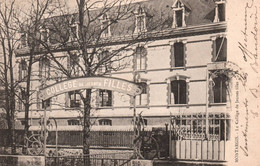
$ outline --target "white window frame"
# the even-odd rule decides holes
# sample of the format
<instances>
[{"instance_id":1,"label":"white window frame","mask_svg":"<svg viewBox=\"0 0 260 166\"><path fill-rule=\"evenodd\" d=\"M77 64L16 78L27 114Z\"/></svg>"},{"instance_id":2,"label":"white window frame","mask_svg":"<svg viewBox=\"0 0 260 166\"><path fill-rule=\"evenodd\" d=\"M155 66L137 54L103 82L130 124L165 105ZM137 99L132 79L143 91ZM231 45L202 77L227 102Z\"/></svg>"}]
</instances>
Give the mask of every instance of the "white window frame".
<instances>
[{"instance_id":1,"label":"white window frame","mask_svg":"<svg viewBox=\"0 0 260 166\"><path fill-rule=\"evenodd\" d=\"M135 28L134 32L135 34L147 32L146 21L146 14L143 8L144 7L139 6L135 12L134 11L135 17ZM141 20L143 24L142 23L140 28L139 24L139 21Z\"/></svg>"},{"instance_id":2,"label":"white window frame","mask_svg":"<svg viewBox=\"0 0 260 166\"><path fill-rule=\"evenodd\" d=\"M101 33L101 37L103 38L110 37L111 35L111 30L110 26L111 22L109 16L107 14L103 14L103 15L100 19L101 25L101 29L103 32Z\"/></svg>"},{"instance_id":3,"label":"white window frame","mask_svg":"<svg viewBox=\"0 0 260 166\"><path fill-rule=\"evenodd\" d=\"M224 5L224 11L225 9L224 13L225 11L225 17L223 21L226 21L226 0L217 0L219 1L215 1L215 12L214 23L218 22L223 22L221 21L220 21L219 14L219 5Z\"/></svg>"}]
</instances>

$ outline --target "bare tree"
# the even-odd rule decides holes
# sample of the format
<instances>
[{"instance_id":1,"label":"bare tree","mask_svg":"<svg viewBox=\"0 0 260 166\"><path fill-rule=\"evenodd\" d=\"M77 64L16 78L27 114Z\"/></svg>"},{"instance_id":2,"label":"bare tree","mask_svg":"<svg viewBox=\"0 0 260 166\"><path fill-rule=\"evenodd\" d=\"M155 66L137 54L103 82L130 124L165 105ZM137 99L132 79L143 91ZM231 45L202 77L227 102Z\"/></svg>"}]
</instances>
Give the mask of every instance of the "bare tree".
<instances>
[{"instance_id":1,"label":"bare tree","mask_svg":"<svg viewBox=\"0 0 260 166\"><path fill-rule=\"evenodd\" d=\"M110 1L106 0L102 1L76 0L76 11L72 12L67 11L68 7L61 1L57 1L56 6L59 12L52 12L56 14L55 16L43 19L41 27L46 30L41 32L41 36L45 36L42 38L33 37L38 40L40 46L32 53L37 54L44 54L47 58L52 60L55 64L53 68L61 73L65 79L79 77L102 76L114 71L118 71L123 69L130 64L129 58L133 56L137 50L131 46L139 42L146 43L148 38L146 30L147 28L151 31L156 29L158 30L171 18L158 18L157 20L153 19L153 22L147 23L141 19L150 19L156 14L155 11L138 3L133 3L130 1L124 1L120 0ZM82 112L83 118L83 154L87 156L89 153L89 148L90 144L89 140L91 123L90 118L92 108L91 101L92 100L91 89L81 90L80 93L81 99L83 103L83 108ZM56 57L56 52L64 52L70 61L70 65L62 63L61 59ZM86 156L83 164L88 165L90 159ZM118 45L110 51L107 50L107 47L113 45ZM136 22L137 17L141 18L139 23L141 27L137 27ZM123 53L126 51L131 52L127 54ZM43 35L48 31L48 35Z\"/></svg>"},{"instance_id":2,"label":"bare tree","mask_svg":"<svg viewBox=\"0 0 260 166\"><path fill-rule=\"evenodd\" d=\"M5 106L7 125L9 133L9 143L11 146L11 153L14 154L16 153L16 148L15 139L16 141L15 132L15 96L16 92L14 68L15 67L14 58L14 52L17 41L16 36L17 31L13 17L16 13L15 8L15 2L14 0L10 2L1 2L0 7L1 5L0 16L0 38L2 53L2 60L0 66L0 80L2 85L4 85L5 97Z\"/></svg>"},{"instance_id":3,"label":"bare tree","mask_svg":"<svg viewBox=\"0 0 260 166\"><path fill-rule=\"evenodd\" d=\"M32 0L27 3L28 9L23 10L22 14L15 17L18 28L20 33L23 34L25 39L21 39L20 40L25 40L28 51L29 49L28 55L26 58L27 62L26 63L26 74L20 77L18 83L24 82L24 96L23 100L20 95L18 97L24 106L24 114L25 112L24 121L24 136L23 153L25 154L27 153L27 149L26 145L28 137L29 131L29 114L30 108L33 103L34 98L31 96L35 96L36 90L31 88L32 81L32 77L38 76L38 73L33 72L33 64L40 61L40 59L35 58L35 54L39 47L39 41L41 37L40 33L42 28L43 19L45 18L55 10L55 1L51 0Z\"/></svg>"},{"instance_id":4,"label":"bare tree","mask_svg":"<svg viewBox=\"0 0 260 166\"><path fill-rule=\"evenodd\" d=\"M24 104L24 141L23 152L26 153L26 143L28 135L29 127L30 127L28 121L30 108L33 102L32 96L36 91L31 88L31 83L32 77L37 74L32 71L32 67L34 63L39 61L34 55L39 46L38 42L39 38L39 33L41 28L42 22L43 17L47 17L51 13L54 11L53 4L55 4L55 1L47 0L28 1L23 5L27 6L21 9L17 1L14 0L10 2L2 2L1 5L0 17L1 21L0 28L0 37L3 59L1 65L1 82L5 88L5 101L6 117L8 124L8 128L10 131L10 141L12 145L12 153L15 153L15 131L14 120L15 112L17 108L15 108L17 101L20 101L23 106ZM28 46L29 51L28 55L19 66L15 66L15 55L17 49L21 49L22 42ZM15 67L24 70L22 75L19 71L17 76L15 73L16 72ZM23 92L21 96L21 91ZM27 35L20 35L25 34Z\"/></svg>"}]
</instances>

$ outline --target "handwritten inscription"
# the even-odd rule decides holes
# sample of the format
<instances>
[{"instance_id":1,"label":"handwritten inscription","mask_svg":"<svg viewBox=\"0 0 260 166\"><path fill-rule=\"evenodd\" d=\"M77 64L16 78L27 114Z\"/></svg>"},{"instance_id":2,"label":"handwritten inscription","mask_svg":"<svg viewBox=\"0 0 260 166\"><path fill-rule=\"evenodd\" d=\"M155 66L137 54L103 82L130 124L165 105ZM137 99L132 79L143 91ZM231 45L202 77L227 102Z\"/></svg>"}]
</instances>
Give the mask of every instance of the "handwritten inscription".
<instances>
[{"instance_id":1,"label":"handwritten inscription","mask_svg":"<svg viewBox=\"0 0 260 166\"><path fill-rule=\"evenodd\" d=\"M235 107L236 108L235 115L235 162L238 162L239 157L239 151L241 151L241 156L249 157L250 153L250 147L249 146L250 142L249 138L250 124L250 117L257 118L259 117L258 110L254 108L256 104L259 109L258 103L251 99L257 99L259 96L259 85L249 84L243 84L247 95L243 99L239 97L238 86L237 84L235 94L236 98ZM244 66L247 71L248 77L248 81L257 81L256 75L259 73L258 48L258 11L257 4L256 0L249 0L245 3L244 12L244 26L241 32L243 39L240 41L238 41L238 47L241 52L242 57L244 61ZM238 104L240 99L241 105Z\"/></svg>"},{"instance_id":2,"label":"handwritten inscription","mask_svg":"<svg viewBox=\"0 0 260 166\"><path fill-rule=\"evenodd\" d=\"M242 146L240 146L240 148L244 153L245 156L248 156L248 125L249 119L248 121L249 114L248 107L248 103L247 99L245 99L244 104L246 110L245 121L245 125L243 131L242 129L242 133L244 138L244 145Z\"/></svg>"},{"instance_id":3,"label":"handwritten inscription","mask_svg":"<svg viewBox=\"0 0 260 166\"><path fill-rule=\"evenodd\" d=\"M258 7L254 6L254 0L252 0L251 3L247 3L245 7L245 11L244 26L245 24L244 30L241 31L244 37L244 38L243 42L238 42L240 50L242 51L244 60L245 60L247 63L249 58L251 60L250 65L253 70L257 73L258 73L258 61L257 63L258 55L258 36L257 38L258 32L258 27L257 29L258 24L257 19L258 19L257 15L258 13L257 8ZM249 48L249 43L251 44L253 41L254 48ZM251 24L252 20L254 26L249 26L249 21Z\"/></svg>"}]
</instances>

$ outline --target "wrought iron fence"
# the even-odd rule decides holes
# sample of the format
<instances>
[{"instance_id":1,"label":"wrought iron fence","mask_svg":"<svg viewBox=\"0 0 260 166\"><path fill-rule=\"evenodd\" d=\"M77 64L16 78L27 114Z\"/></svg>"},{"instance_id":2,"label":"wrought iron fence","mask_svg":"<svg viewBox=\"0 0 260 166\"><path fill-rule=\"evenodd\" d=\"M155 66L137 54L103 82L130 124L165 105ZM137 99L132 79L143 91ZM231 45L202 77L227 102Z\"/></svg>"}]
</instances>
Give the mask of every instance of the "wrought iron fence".
<instances>
[{"instance_id":1,"label":"wrought iron fence","mask_svg":"<svg viewBox=\"0 0 260 166\"><path fill-rule=\"evenodd\" d=\"M130 161L133 154L134 153L110 153L108 154L92 154L86 157L87 158L88 157L90 162L90 166L130 166ZM77 166L82 166L83 164L84 157L82 156L60 156L56 157L46 157L46 166L72 166L70 165Z\"/></svg>"},{"instance_id":2,"label":"wrought iron fence","mask_svg":"<svg viewBox=\"0 0 260 166\"><path fill-rule=\"evenodd\" d=\"M198 113L200 114L181 115L173 116L171 119L171 124L170 128L171 132L170 137L170 154L171 158L175 159L186 160L206 160L223 161L225 160L226 146L230 139L230 118L229 114L219 113L209 113L207 118L206 114Z\"/></svg>"},{"instance_id":3,"label":"wrought iron fence","mask_svg":"<svg viewBox=\"0 0 260 166\"><path fill-rule=\"evenodd\" d=\"M129 147L129 148L133 147L133 143L134 135L133 131L91 131L90 136L90 145L93 146L110 147L108 146L119 147ZM67 146L82 146L83 139L81 131L59 131L58 134L58 145ZM8 146L8 131L3 129L1 131L0 129L0 134L2 137L0 140L0 146ZM55 140L56 138L55 131L50 131L48 134L47 141L47 145L55 145ZM21 130L16 130L16 138L17 146L22 145L23 141L23 131Z\"/></svg>"}]
</instances>

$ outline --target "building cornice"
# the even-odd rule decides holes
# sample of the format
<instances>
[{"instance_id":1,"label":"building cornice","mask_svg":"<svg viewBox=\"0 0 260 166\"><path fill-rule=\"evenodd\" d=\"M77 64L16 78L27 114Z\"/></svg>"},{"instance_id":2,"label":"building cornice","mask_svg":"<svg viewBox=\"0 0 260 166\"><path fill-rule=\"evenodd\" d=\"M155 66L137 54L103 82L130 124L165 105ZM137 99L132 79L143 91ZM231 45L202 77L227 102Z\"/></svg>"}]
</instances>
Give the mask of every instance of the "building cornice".
<instances>
[{"instance_id":1,"label":"building cornice","mask_svg":"<svg viewBox=\"0 0 260 166\"><path fill-rule=\"evenodd\" d=\"M213 23L201 25L183 27L172 29L165 29L167 30L157 31L147 32L137 35L135 34L123 36L112 36L108 38L101 40L97 43L93 43L88 45L89 48L93 47L110 46L121 44L125 44L131 42L131 41L134 43L146 41L150 41L164 39L184 37L200 35L217 33L226 31L227 26L226 22L219 22L217 23ZM69 50L75 50L79 48L79 44L75 42L68 42L67 46L59 46L59 44L52 44L51 48L53 52L59 52ZM17 57L23 56L27 56L30 52L29 51L29 47L23 47L25 48L18 49L17 48L15 52ZM35 55L44 53L48 52L42 47L39 47L35 52Z\"/></svg>"}]
</instances>

